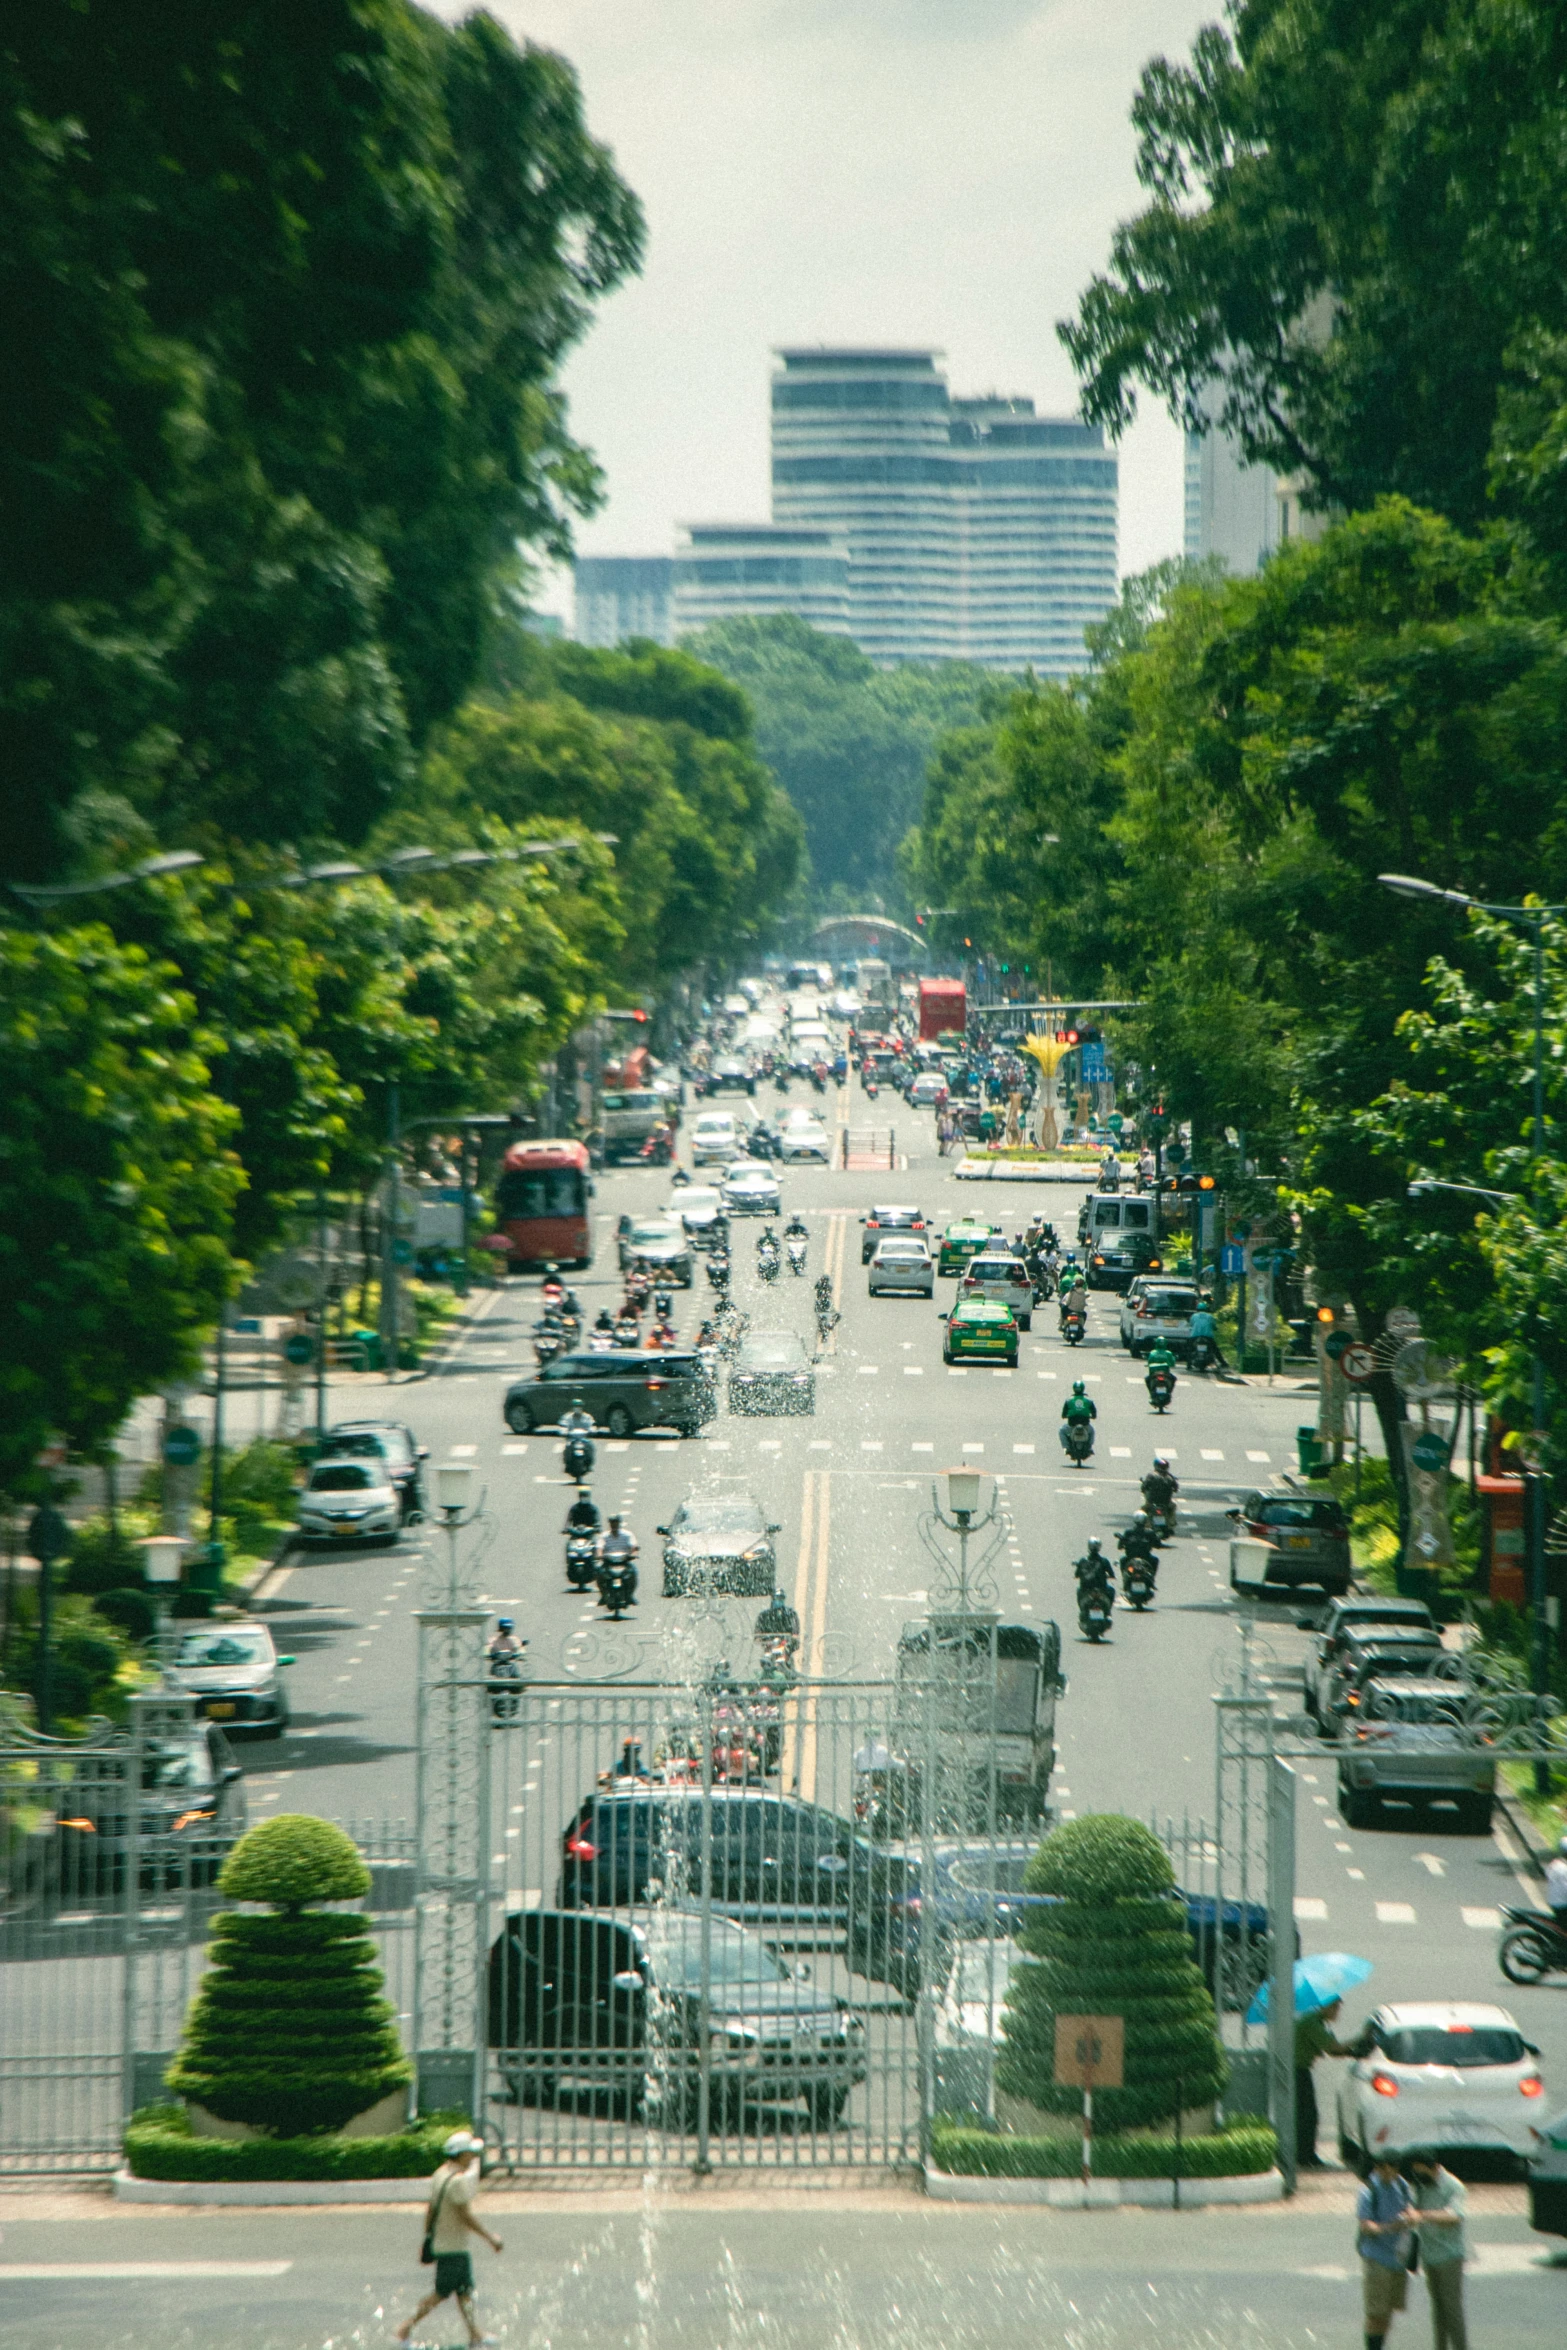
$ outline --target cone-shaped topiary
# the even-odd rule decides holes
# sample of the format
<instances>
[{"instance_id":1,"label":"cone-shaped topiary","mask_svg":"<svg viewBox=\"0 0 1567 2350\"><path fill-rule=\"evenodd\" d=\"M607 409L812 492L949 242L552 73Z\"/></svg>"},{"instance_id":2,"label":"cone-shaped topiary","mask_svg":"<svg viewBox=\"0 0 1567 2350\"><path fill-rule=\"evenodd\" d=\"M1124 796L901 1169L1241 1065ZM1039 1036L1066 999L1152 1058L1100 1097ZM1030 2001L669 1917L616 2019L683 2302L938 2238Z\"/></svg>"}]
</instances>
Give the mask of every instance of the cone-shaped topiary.
<instances>
[{"instance_id":1,"label":"cone-shaped topiary","mask_svg":"<svg viewBox=\"0 0 1567 2350\"><path fill-rule=\"evenodd\" d=\"M1053 1906L1036 1910L1017 1938L1040 1963L1016 1969L1012 1977L996 2074L998 2086L1048 2112L1079 2111L1082 2091L1054 2082L1055 2025L1057 2014L1120 2015L1125 2025L1124 2087L1094 2092L1095 2126L1111 2131L1152 2124L1219 2095L1227 2074L1209 1993L1190 1952L1186 1923L1167 1856L1151 1830L1128 1818L1103 1814L1062 1826L1046 1839L1027 1866L1026 1890L1055 1897Z\"/></svg>"},{"instance_id":2,"label":"cone-shaped topiary","mask_svg":"<svg viewBox=\"0 0 1567 2350\"><path fill-rule=\"evenodd\" d=\"M223 1913L214 1918L209 1967L190 2009L179 2056L167 2076L168 2085L219 2117L287 2136L337 2129L411 2078L371 1937L362 1915L312 1914L311 1905L357 1898L369 1889L370 1875L352 1839L330 1823L302 1815L284 1815L252 1829L236 1844L219 1877L220 1890L241 1901L271 1904L274 1915Z\"/></svg>"}]
</instances>

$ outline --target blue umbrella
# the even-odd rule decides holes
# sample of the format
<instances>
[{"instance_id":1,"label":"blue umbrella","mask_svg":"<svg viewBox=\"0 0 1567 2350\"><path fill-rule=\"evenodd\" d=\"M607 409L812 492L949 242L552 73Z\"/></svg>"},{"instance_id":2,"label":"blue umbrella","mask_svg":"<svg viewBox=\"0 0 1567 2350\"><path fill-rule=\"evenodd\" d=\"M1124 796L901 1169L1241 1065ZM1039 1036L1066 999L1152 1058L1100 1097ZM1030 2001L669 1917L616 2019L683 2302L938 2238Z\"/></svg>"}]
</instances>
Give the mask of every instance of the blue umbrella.
<instances>
[{"instance_id":1,"label":"blue umbrella","mask_svg":"<svg viewBox=\"0 0 1567 2350\"><path fill-rule=\"evenodd\" d=\"M1316 1954L1296 1960L1293 1969L1294 2001L1297 2018L1325 2008L1367 1979L1374 1970L1372 1962L1350 1954L1334 1952ZM1249 2023L1261 2022L1268 2013L1270 1983L1263 1982L1247 2010L1245 2020Z\"/></svg>"}]
</instances>

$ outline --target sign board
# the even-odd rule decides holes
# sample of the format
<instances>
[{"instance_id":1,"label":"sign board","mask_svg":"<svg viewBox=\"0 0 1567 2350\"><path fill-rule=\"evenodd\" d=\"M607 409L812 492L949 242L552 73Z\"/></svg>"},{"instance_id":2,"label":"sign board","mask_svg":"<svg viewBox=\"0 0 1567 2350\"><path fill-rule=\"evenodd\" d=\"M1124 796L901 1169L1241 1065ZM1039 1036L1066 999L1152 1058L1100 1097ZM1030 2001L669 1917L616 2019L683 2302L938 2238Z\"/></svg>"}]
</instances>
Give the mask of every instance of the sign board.
<instances>
[{"instance_id":1,"label":"sign board","mask_svg":"<svg viewBox=\"0 0 1567 2350\"><path fill-rule=\"evenodd\" d=\"M1354 1342L1348 1332L1340 1329L1329 1330L1323 1342L1323 1351L1329 1360L1339 1362Z\"/></svg>"},{"instance_id":2,"label":"sign board","mask_svg":"<svg viewBox=\"0 0 1567 2350\"><path fill-rule=\"evenodd\" d=\"M284 1349L285 1360L291 1365L303 1367L312 1363L315 1358L315 1343L307 1333L297 1332L290 1335L285 1342Z\"/></svg>"},{"instance_id":3,"label":"sign board","mask_svg":"<svg viewBox=\"0 0 1567 2350\"><path fill-rule=\"evenodd\" d=\"M1374 1376L1376 1369L1375 1355L1369 1346L1359 1341L1352 1341L1344 1350L1339 1359L1339 1368L1345 1377L1354 1383L1364 1383Z\"/></svg>"},{"instance_id":4,"label":"sign board","mask_svg":"<svg viewBox=\"0 0 1567 2350\"><path fill-rule=\"evenodd\" d=\"M1106 1082L1109 1073L1103 1042L1081 1045L1079 1052L1079 1078L1085 1084Z\"/></svg>"},{"instance_id":5,"label":"sign board","mask_svg":"<svg viewBox=\"0 0 1567 2350\"><path fill-rule=\"evenodd\" d=\"M201 1455L201 1441L198 1431L186 1424L177 1424L167 1429L163 1443L163 1459L168 1466L180 1468L193 1466Z\"/></svg>"},{"instance_id":6,"label":"sign board","mask_svg":"<svg viewBox=\"0 0 1567 2350\"><path fill-rule=\"evenodd\" d=\"M1426 1430L1416 1437L1411 1446L1411 1458L1415 1466L1428 1474L1435 1475L1445 1470L1449 1459L1449 1447L1446 1439L1434 1431Z\"/></svg>"},{"instance_id":7,"label":"sign board","mask_svg":"<svg viewBox=\"0 0 1567 2350\"><path fill-rule=\"evenodd\" d=\"M1122 2087L1124 2066L1124 2020L1120 2015L1057 2015L1055 2029L1055 2084L1088 2090Z\"/></svg>"},{"instance_id":8,"label":"sign board","mask_svg":"<svg viewBox=\"0 0 1567 2350\"><path fill-rule=\"evenodd\" d=\"M1122 1132L1125 1122L1122 1114L1116 1112L1110 1114L1105 1122L1111 1130L1118 1135Z\"/></svg>"},{"instance_id":9,"label":"sign board","mask_svg":"<svg viewBox=\"0 0 1567 2350\"><path fill-rule=\"evenodd\" d=\"M1226 1276L1233 1277L1243 1274L1246 1268L1245 1249L1237 1243L1225 1243L1220 1252L1220 1269Z\"/></svg>"}]
</instances>

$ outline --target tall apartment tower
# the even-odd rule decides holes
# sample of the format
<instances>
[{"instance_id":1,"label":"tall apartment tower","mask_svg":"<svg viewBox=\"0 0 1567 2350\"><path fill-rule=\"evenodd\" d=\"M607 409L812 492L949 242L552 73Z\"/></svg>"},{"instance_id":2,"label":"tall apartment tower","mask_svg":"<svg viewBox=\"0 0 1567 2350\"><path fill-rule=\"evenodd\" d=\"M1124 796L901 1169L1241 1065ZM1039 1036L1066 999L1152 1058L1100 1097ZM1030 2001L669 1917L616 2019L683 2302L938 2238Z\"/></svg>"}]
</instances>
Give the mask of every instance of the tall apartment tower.
<instances>
[{"instance_id":1,"label":"tall apartment tower","mask_svg":"<svg viewBox=\"0 0 1567 2350\"><path fill-rule=\"evenodd\" d=\"M828 531L788 525L699 523L685 526L673 562L673 615L677 637L733 617L791 613L826 633L849 633L848 556L844 541Z\"/></svg>"},{"instance_id":2,"label":"tall apartment tower","mask_svg":"<svg viewBox=\"0 0 1567 2350\"><path fill-rule=\"evenodd\" d=\"M584 645L612 648L631 636L648 638L663 646L673 643L673 560L668 556L581 556L574 563L574 636Z\"/></svg>"},{"instance_id":3,"label":"tall apartment tower","mask_svg":"<svg viewBox=\"0 0 1567 2350\"><path fill-rule=\"evenodd\" d=\"M1037 416L1029 398L953 399L935 349L787 348L780 351L772 385L772 477L774 519L839 535L848 547L848 632L875 662L961 657L997 669L1062 677L1083 666L1083 627L1105 613L1116 594L1117 461L1096 427Z\"/></svg>"}]
</instances>

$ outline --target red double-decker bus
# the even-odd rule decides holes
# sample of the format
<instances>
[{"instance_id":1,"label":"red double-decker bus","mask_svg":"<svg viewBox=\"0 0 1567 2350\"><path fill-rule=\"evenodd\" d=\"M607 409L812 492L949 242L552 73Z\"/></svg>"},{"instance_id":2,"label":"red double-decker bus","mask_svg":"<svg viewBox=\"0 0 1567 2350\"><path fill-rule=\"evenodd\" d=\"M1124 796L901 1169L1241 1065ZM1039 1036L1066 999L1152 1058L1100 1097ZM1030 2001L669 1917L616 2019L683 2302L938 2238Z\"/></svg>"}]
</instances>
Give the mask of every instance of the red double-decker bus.
<instances>
[{"instance_id":1,"label":"red double-decker bus","mask_svg":"<svg viewBox=\"0 0 1567 2350\"><path fill-rule=\"evenodd\" d=\"M590 1182L588 1150L580 1141L563 1139L520 1142L506 1150L496 1187L496 1228L486 1245L505 1255L508 1272L521 1272L551 1261L582 1268L591 1262L592 1240L589 1210Z\"/></svg>"}]
</instances>

